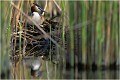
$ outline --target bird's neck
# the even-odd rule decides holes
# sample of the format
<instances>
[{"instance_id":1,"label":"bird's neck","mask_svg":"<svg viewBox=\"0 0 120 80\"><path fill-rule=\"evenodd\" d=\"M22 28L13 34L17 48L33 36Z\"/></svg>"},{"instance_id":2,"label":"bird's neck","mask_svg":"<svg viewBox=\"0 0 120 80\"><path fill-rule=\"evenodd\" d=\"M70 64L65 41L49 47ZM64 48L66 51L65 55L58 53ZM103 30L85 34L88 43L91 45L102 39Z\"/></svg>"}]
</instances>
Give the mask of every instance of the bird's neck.
<instances>
[{"instance_id":1,"label":"bird's neck","mask_svg":"<svg viewBox=\"0 0 120 80\"><path fill-rule=\"evenodd\" d=\"M32 6L31 9L32 14L34 12L36 12L35 6Z\"/></svg>"}]
</instances>

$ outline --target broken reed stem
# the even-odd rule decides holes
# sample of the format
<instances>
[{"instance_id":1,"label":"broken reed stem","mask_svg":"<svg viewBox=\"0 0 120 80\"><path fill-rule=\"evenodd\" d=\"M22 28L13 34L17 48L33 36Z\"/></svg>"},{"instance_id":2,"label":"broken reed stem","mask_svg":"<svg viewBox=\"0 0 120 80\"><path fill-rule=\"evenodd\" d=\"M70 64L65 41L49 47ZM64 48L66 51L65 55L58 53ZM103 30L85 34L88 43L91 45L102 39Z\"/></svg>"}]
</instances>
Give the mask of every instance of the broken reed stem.
<instances>
[{"instance_id":1,"label":"broken reed stem","mask_svg":"<svg viewBox=\"0 0 120 80\"><path fill-rule=\"evenodd\" d=\"M53 1L61 13L61 11L62 11L60 7L55 0L53 0Z\"/></svg>"},{"instance_id":2,"label":"broken reed stem","mask_svg":"<svg viewBox=\"0 0 120 80\"><path fill-rule=\"evenodd\" d=\"M44 10L45 11L47 7L47 0L46 1L45 5ZM44 12L43 12L42 16L43 15L46 13Z\"/></svg>"}]
</instances>

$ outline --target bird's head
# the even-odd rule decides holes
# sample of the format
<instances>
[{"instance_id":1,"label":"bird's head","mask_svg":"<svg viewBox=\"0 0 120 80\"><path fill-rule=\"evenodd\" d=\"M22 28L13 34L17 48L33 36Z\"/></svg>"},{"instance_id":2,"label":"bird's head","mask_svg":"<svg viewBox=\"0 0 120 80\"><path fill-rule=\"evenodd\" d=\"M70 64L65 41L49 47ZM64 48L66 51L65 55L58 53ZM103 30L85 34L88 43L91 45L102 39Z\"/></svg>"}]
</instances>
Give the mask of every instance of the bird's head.
<instances>
[{"instance_id":1,"label":"bird's head","mask_svg":"<svg viewBox=\"0 0 120 80\"><path fill-rule=\"evenodd\" d=\"M34 12L38 12L40 13L47 12L43 10L38 4L34 3L33 4L31 7L31 12L33 13Z\"/></svg>"}]
</instances>

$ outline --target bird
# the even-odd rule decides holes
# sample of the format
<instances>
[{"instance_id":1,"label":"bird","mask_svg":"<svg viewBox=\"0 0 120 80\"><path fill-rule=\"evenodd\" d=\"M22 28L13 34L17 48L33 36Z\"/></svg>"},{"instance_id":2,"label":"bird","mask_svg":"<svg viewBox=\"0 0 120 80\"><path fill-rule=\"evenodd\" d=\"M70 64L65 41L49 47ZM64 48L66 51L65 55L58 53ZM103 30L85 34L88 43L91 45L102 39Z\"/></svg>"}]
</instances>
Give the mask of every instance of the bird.
<instances>
[{"instance_id":1,"label":"bird","mask_svg":"<svg viewBox=\"0 0 120 80\"><path fill-rule=\"evenodd\" d=\"M35 55L33 56L48 56L49 55L50 43L50 39L45 37L42 38L38 40L40 42L32 42L29 44L28 42L29 47L32 47L38 45L42 45L40 46L39 46L35 48L34 47L35 51L38 51L38 54L37 52L33 54ZM41 25L44 20L44 18L42 14L43 12L48 13L42 9L37 3L33 3L31 7L31 12L28 13L28 16L31 17L32 20L38 24ZM30 30L33 26L31 25L35 25L31 22L29 20L27 23L27 29ZM39 36L40 35L40 31L35 27L34 26L34 31L38 32ZM34 35L32 32L31 35L34 36L36 36L36 34ZM29 32L27 33L31 34Z\"/></svg>"},{"instance_id":2,"label":"bird","mask_svg":"<svg viewBox=\"0 0 120 80\"><path fill-rule=\"evenodd\" d=\"M33 3L31 7L31 12L28 13L28 15L32 20L33 21L37 23L39 25L41 25L43 23L44 19L43 15L42 14L44 11L45 13L47 12L43 10L37 3ZM27 20L27 25L35 25L29 20Z\"/></svg>"},{"instance_id":3,"label":"bird","mask_svg":"<svg viewBox=\"0 0 120 80\"><path fill-rule=\"evenodd\" d=\"M35 78L40 77L42 75L41 70L41 69L43 62L42 57L24 57L22 63L23 61L24 66L26 66L26 68L30 70L31 76Z\"/></svg>"}]
</instances>

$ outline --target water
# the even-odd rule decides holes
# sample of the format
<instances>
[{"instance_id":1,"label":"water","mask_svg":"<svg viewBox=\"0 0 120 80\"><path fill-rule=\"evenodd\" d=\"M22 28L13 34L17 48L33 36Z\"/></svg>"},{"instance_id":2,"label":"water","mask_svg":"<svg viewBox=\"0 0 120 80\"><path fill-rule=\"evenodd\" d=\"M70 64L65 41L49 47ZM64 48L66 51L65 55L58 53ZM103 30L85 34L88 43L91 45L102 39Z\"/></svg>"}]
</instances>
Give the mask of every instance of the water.
<instances>
[{"instance_id":1,"label":"water","mask_svg":"<svg viewBox=\"0 0 120 80\"><path fill-rule=\"evenodd\" d=\"M26 73L24 75L21 76L25 76L25 78L29 79L32 78L32 79L36 79L37 78L37 79L48 79L49 78L49 79L119 79L120 77L119 77L119 74L120 74L119 69L116 69L116 70L109 70L110 69L100 70L98 69L98 70L92 71L92 70L81 70L81 71L78 71L77 69L71 68L70 69L63 69L63 66L60 65L56 65L56 64L51 63L50 61L45 61L38 58L35 59L26 59L26 60L23 60L23 62L24 64L21 64L21 65L24 65L24 70L22 70L23 68L20 68L18 69L18 73L17 73L17 71L15 71L15 73L14 76L17 76L15 74L18 74L19 75L20 74L20 71L23 71L23 72L21 72L21 73ZM13 74L12 73L14 73L14 72L10 72L13 69L11 68L11 70L9 70L9 74L8 74L8 71L7 72L5 71L4 73L1 74L1 78L14 78L12 77ZM31 68L34 68L34 66L36 66L38 64L40 68L40 69L35 69L35 70L34 69L32 70ZM17 66L16 69L13 70L17 70ZM15 78L19 78L19 77L15 77ZM40 63L42 61L42 63ZM35 63L34 65L33 63ZM10 77L9 75L11 75ZM22 79L23 77L21 77ZM10 66L13 67L13 66ZM20 65L19 65L20 66ZM10 68L9 68L10 69ZM34 70L34 71L33 71ZM8 76L8 77L7 76ZM28 76L28 77L27 76Z\"/></svg>"},{"instance_id":2,"label":"water","mask_svg":"<svg viewBox=\"0 0 120 80\"><path fill-rule=\"evenodd\" d=\"M94 71L88 70L90 71L82 71L77 73L74 77L74 78L81 79L119 79L120 78L119 75L119 70L107 70L103 71L101 70L97 70L93 72ZM64 74L64 78L69 79L70 79L70 76L72 76L70 71L68 71ZM77 75L77 76L76 77L76 75Z\"/></svg>"}]
</instances>

